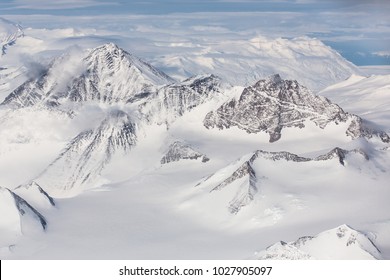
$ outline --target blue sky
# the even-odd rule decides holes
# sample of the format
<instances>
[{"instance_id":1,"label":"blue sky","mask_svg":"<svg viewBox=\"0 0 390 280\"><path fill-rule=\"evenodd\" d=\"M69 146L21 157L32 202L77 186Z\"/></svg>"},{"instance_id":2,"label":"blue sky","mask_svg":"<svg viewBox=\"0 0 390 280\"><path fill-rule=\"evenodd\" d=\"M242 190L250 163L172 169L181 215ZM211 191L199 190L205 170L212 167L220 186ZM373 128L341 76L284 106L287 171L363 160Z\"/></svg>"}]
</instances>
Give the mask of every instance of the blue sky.
<instances>
[{"instance_id":1,"label":"blue sky","mask_svg":"<svg viewBox=\"0 0 390 280\"><path fill-rule=\"evenodd\" d=\"M6 18L20 22L25 27L53 28L83 26L102 28L103 23L109 24L111 29L124 29L127 24L124 20L115 24L118 18L135 15L141 16L144 23L149 19L152 24L159 26L159 20L169 28L170 20L177 22L177 15L180 15L180 24L184 30L192 25L205 25L242 34L251 32L283 37L291 37L305 35L320 39L337 50L348 59L358 65L377 64L390 64L390 1L386 0L283 0L277 1L255 0L159 0L136 1L112 0L2 0L0 4L0 16ZM203 13L210 16L197 17ZM105 21L94 20L103 17ZM233 18L232 13L236 14Z\"/></svg>"}]
</instances>

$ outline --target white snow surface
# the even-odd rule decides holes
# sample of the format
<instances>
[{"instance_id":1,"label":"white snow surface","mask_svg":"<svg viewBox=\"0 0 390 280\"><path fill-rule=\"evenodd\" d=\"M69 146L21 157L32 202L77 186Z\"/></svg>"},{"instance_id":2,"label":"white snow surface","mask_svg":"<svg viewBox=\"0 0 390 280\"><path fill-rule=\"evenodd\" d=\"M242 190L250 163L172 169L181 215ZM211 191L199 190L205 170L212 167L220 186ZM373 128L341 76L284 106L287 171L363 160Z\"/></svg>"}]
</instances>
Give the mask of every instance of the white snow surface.
<instances>
[{"instance_id":1,"label":"white snow surface","mask_svg":"<svg viewBox=\"0 0 390 280\"><path fill-rule=\"evenodd\" d=\"M154 64L178 79L201 73L214 73L234 85L248 86L260 79L277 73L288 79L297 80L312 90L317 91L344 79L353 74L362 73L359 69L351 63L347 61L337 52L316 39L307 37L300 37L291 39L281 38L274 39L261 36L247 40L221 41L221 42L198 48L186 48L183 53L175 54L169 54L153 59Z\"/></svg>"},{"instance_id":2,"label":"white snow surface","mask_svg":"<svg viewBox=\"0 0 390 280\"><path fill-rule=\"evenodd\" d=\"M346 111L360 116L378 125L386 131L390 131L390 126L389 122L390 118L390 75L372 75L368 77L353 75L344 81L328 87L317 94L327 97L333 102L339 105Z\"/></svg>"},{"instance_id":3,"label":"white snow surface","mask_svg":"<svg viewBox=\"0 0 390 280\"><path fill-rule=\"evenodd\" d=\"M255 253L255 257L259 259L287 259L291 260L304 259L320 259L324 260L329 259L337 260L348 259L364 259L368 260L377 259L382 259L381 253L370 238L366 235L353 229L347 225L342 225L336 228L322 232L315 236L308 236L302 237L295 241L287 243L282 241L275 244L260 252Z\"/></svg>"},{"instance_id":4,"label":"white snow surface","mask_svg":"<svg viewBox=\"0 0 390 280\"><path fill-rule=\"evenodd\" d=\"M32 206L36 209L49 209L55 206L55 204L54 199L49 196L36 182L32 181L30 184L22 185L14 189L14 192L18 195L26 200Z\"/></svg>"}]
</instances>

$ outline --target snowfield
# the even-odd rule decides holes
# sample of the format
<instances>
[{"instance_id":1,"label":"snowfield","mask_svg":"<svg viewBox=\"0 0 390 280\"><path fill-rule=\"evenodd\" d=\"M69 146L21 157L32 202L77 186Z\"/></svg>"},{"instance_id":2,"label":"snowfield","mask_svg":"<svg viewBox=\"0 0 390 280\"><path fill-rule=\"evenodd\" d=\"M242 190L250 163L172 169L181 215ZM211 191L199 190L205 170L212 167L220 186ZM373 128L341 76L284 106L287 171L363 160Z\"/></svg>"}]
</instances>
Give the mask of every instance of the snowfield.
<instances>
[{"instance_id":1,"label":"snowfield","mask_svg":"<svg viewBox=\"0 0 390 280\"><path fill-rule=\"evenodd\" d=\"M0 59L8 63L0 71L0 258L5 259L390 259L390 203L390 136L390 80L389 75L363 76L360 70L321 42L312 38L280 39L255 38L249 42L230 42L224 51L222 43L205 52L156 57L150 63L111 43L86 48L75 47L32 69L14 58L27 50L23 46L34 31L30 29L24 37L17 37ZM42 38L42 49L30 51L36 54L50 50L50 38Z\"/></svg>"}]
</instances>

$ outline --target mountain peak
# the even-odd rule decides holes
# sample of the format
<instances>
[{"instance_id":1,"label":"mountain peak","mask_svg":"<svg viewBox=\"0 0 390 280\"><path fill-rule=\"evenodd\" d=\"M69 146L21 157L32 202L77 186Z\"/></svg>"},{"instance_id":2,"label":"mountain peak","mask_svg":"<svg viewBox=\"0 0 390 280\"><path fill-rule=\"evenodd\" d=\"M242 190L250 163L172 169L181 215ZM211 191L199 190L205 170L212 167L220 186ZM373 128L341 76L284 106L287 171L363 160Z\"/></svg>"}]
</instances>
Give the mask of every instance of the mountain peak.
<instances>
[{"instance_id":1,"label":"mountain peak","mask_svg":"<svg viewBox=\"0 0 390 280\"><path fill-rule=\"evenodd\" d=\"M114 59L118 59L120 60L124 59L126 52L113 43L107 43L92 50L89 55L90 59L99 59L100 61L98 62L103 63L104 63L108 66L113 66Z\"/></svg>"},{"instance_id":2,"label":"mountain peak","mask_svg":"<svg viewBox=\"0 0 390 280\"><path fill-rule=\"evenodd\" d=\"M135 95L146 92L154 92L161 86L173 83L174 80L159 70L135 56L128 53L112 43L108 43L94 49L85 57L82 52L69 54L65 59L55 59L42 76L28 81L13 91L5 100L2 104L6 104L18 108L39 105L44 105L50 107L57 106L67 101L78 102L95 101L112 104L112 103L125 102Z\"/></svg>"},{"instance_id":3,"label":"mountain peak","mask_svg":"<svg viewBox=\"0 0 390 280\"><path fill-rule=\"evenodd\" d=\"M10 21L0 18L0 55L1 55L5 54L6 48L14 43L17 39L18 38L23 36L24 35L22 27L19 25Z\"/></svg>"},{"instance_id":4,"label":"mountain peak","mask_svg":"<svg viewBox=\"0 0 390 280\"><path fill-rule=\"evenodd\" d=\"M270 135L270 142L275 142L281 138L281 132L284 128L291 127L304 128L307 121L313 122L323 130L330 123L336 124L349 122L350 124L346 132L346 136L350 136L354 139L361 137L371 138L374 136L380 137L383 142L390 142L389 137L386 133L373 128L367 124L358 116L346 113L338 105L333 103L324 97L313 94L311 91L294 80L284 80L278 75L273 75L266 79L262 79L253 85L245 88L237 101L235 97L220 106L217 110L209 112L204 119L204 126L209 129L216 127L220 129L229 128L235 126L249 133L257 133L263 131Z\"/></svg>"},{"instance_id":5,"label":"mountain peak","mask_svg":"<svg viewBox=\"0 0 390 280\"><path fill-rule=\"evenodd\" d=\"M48 186L48 191L50 195L57 197L77 195L84 190L95 186L103 169L111 160L113 155L118 152L119 153L126 154L137 143L136 129L136 125L131 121L131 117L123 111L117 110L113 110L105 117L99 126L92 130L88 130L80 133L70 142L65 150L60 154L58 158L51 163L48 168L41 173L35 180L38 184Z\"/></svg>"},{"instance_id":6,"label":"mountain peak","mask_svg":"<svg viewBox=\"0 0 390 280\"><path fill-rule=\"evenodd\" d=\"M273 74L275 75L271 75L267 78L265 80L267 84L278 84L282 83L283 80L282 79L280 75L278 74Z\"/></svg>"},{"instance_id":7,"label":"mountain peak","mask_svg":"<svg viewBox=\"0 0 390 280\"><path fill-rule=\"evenodd\" d=\"M188 144L178 141L176 141L170 145L167 151L161 160L161 164L165 164L182 160L197 160L199 157L203 163L204 163L210 160L207 156L200 152L195 149Z\"/></svg>"},{"instance_id":8,"label":"mountain peak","mask_svg":"<svg viewBox=\"0 0 390 280\"><path fill-rule=\"evenodd\" d=\"M218 127L220 129L236 126L250 133L256 133L262 131L269 133L270 137L270 142L274 142L280 139L283 127L296 127L303 128L306 120L310 120L323 129L330 122L338 122L346 119L346 115L342 109L325 98L313 94L305 87L301 85L295 80L284 80L277 74L264 79L260 80L255 84L244 89L238 100L234 99L225 103L216 110L207 114L204 121L204 125L208 128Z\"/></svg>"},{"instance_id":9,"label":"mountain peak","mask_svg":"<svg viewBox=\"0 0 390 280\"><path fill-rule=\"evenodd\" d=\"M335 228L324 231L315 236L308 236L302 237L293 242L278 242L258 254L258 259L343 259L382 259L380 251L369 237L364 233L360 232L345 224L343 224Z\"/></svg>"}]
</instances>

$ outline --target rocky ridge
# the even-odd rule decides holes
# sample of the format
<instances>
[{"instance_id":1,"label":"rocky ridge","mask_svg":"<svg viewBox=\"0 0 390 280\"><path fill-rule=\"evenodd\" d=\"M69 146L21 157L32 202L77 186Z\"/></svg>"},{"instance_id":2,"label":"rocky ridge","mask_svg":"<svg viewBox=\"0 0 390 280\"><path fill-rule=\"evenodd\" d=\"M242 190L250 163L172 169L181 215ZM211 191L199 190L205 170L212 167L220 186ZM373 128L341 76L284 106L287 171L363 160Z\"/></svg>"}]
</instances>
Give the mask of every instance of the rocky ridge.
<instances>
[{"instance_id":1,"label":"rocky ridge","mask_svg":"<svg viewBox=\"0 0 390 280\"><path fill-rule=\"evenodd\" d=\"M244 89L238 100L234 98L220 106L217 110L209 112L204 119L204 127L211 128L226 129L235 126L249 133L267 132L270 137L269 141L273 142L277 141L281 138L283 129L289 127L304 128L306 121L310 121L323 129L330 123L337 124L351 122L345 134L355 139L361 137L370 138L374 136L378 137L384 142L390 142L390 138L385 132L377 130L368 126L362 119L357 116L346 113L337 105L332 103L324 97L314 95L305 87L301 85L296 81L288 80L284 80L278 75L274 75L270 77L259 81L255 84Z\"/></svg>"},{"instance_id":2,"label":"rocky ridge","mask_svg":"<svg viewBox=\"0 0 390 280\"><path fill-rule=\"evenodd\" d=\"M261 173L261 169L255 166L260 158L269 161L281 161L301 163L308 162L313 162L337 160L340 165L345 166L349 155L358 155L368 162L369 158L368 156L362 149L346 150L337 147L325 154L311 158L298 156L298 155L284 151L280 152L273 152L258 150L248 156L242 158L228 166L219 170L206 178L197 184L196 187L208 186L211 192L219 191L230 186L236 182L240 184L237 192L233 198L229 203L228 207L228 211L233 214L237 214L243 207L249 205L253 200L258 190L259 185L265 178Z\"/></svg>"}]
</instances>

